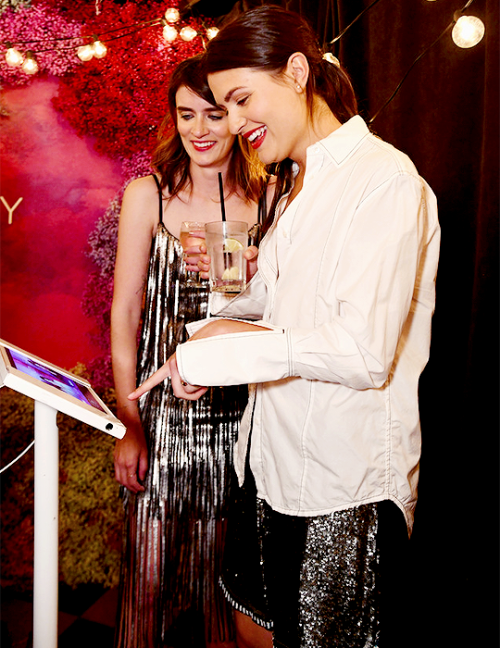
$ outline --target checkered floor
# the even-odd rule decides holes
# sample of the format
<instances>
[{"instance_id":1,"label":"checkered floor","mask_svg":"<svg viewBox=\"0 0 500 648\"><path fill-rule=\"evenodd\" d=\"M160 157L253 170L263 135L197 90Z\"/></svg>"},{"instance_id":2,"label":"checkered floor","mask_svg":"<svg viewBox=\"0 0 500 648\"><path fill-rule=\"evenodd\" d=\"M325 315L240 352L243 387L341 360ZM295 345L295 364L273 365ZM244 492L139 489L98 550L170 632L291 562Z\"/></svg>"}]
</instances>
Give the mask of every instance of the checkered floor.
<instances>
[{"instance_id":1,"label":"checkered floor","mask_svg":"<svg viewBox=\"0 0 500 648\"><path fill-rule=\"evenodd\" d=\"M59 591L59 606L58 627L59 631L58 648L112 648L117 601L117 589L107 590L98 585L82 585L74 590L61 583ZM8 590L1 589L1 648L32 648L32 596L15 594Z\"/></svg>"}]
</instances>

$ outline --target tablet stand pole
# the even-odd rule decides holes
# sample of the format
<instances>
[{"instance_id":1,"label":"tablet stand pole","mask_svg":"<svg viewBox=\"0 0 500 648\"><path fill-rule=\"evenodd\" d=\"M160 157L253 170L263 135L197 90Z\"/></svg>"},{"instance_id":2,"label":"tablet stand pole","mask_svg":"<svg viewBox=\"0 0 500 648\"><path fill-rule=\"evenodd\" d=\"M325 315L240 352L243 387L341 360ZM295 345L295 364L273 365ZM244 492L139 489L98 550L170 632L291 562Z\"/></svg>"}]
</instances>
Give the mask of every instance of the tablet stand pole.
<instances>
[{"instance_id":1,"label":"tablet stand pole","mask_svg":"<svg viewBox=\"0 0 500 648\"><path fill-rule=\"evenodd\" d=\"M57 648L58 600L58 498L59 476L59 441L57 423L57 410L39 401L35 400L34 502L34 574L33 597L33 648Z\"/></svg>"}]
</instances>

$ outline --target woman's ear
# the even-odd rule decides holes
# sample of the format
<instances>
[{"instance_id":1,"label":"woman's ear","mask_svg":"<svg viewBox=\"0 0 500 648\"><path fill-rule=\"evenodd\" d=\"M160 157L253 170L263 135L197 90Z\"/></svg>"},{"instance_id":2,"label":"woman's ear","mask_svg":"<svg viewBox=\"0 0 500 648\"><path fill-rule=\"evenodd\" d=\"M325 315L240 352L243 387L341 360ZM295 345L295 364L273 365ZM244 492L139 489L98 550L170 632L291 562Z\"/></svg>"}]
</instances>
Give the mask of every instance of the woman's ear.
<instances>
[{"instance_id":1,"label":"woman's ear","mask_svg":"<svg viewBox=\"0 0 500 648\"><path fill-rule=\"evenodd\" d=\"M290 56L287 63L286 74L291 77L298 92L304 91L306 86L309 74L309 66L307 58L302 52L296 52Z\"/></svg>"}]
</instances>

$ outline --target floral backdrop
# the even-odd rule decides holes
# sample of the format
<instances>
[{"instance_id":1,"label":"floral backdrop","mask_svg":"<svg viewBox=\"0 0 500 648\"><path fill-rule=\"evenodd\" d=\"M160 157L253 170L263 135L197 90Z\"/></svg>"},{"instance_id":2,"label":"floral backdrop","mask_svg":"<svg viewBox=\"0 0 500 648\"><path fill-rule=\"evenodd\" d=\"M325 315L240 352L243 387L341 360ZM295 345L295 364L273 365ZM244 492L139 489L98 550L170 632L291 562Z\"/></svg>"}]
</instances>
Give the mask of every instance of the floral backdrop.
<instances>
[{"instance_id":1,"label":"floral backdrop","mask_svg":"<svg viewBox=\"0 0 500 648\"><path fill-rule=\"evenodd\" d=\"M171 71L178 62L201 51L204 42L199 36L188 42L178 38L170 44L163 38L161 18L168 7L178 7L178 0L140 2L61 0L17 2L0 0L0 73L2 92L0 119L2 164L1 209L1 337L56 364L89 377L106 402L113 407L109 344L109 320L118 218L124 188L131 179L147 173L158 127L166 110L166 89ZM58 420L60 443L60 579L73 586L85 582L97 582L109 586L117 583L121 549L121 509L118 486L113 477L113 439L61 414ZM1 476L1 585L30 591L33 559L33 453L28 453ZM33 435L33 401L4 388L0 390L2 466L6 465L28 445ZM40 69L32 76L6 63L4 54L9 42L21 51L33 50ZM75 53L82 37L97 34L109 50L104 58L82 62ZM177 30L188 24L204 35L211 19L189 15L176 24Z\"/></svg>"},{"instance_id":2,"label":"floral backdrop","mask_svg":"<svg viewBox=\"0 0 500 648\"><path fill-rule=\"evenodd\" d=\"M199 36L188 42L179 37L170 43L163 39L161 18L167 8L178 8L178 0L143 2L35 0L31 2L2 3L0 18L0 41L35 51L39 72L30 76L17 67L9 66L1 55L0 68L4 97L2 102L4 146L7 150L3 186L10 207L22 195L24 200L13 214L13 225L5 226L6 211L2 212L2 337L69 369L77 362L84 362L97 390L111 386L109 347L109 317L118 213L123 190L130 179L149 172L149 156L155 144L157 128L165 113L168 78L176 63L202 50L203 38ZM77 46L94 33L107 44L107 56L83 62L76 55ZM60 153L56 156L45 138L36 149L30 126L35 122L43 133L60 131ZM189 15L176 22L176 29L188 25L204 36L211 19ZM64 208L69 195L71 199L80 189L82 197L76 216ZM47 196L46 213L40 212L40 187L43 183L55 200ZM64 196L50 182L46 168L54 165ZM51 287L40 294L42 282L47 280L49 266ZM79 155L78 171L71 176L70 171ZM73 279L71 291L64 289L70 275ZM37 286L29 289L30 278ZM77 154L78 145L86 150ZM86 241L78 238L78 229ZM22 174L27 176L19 187ZM33 313L34 302L40 307ZM15 141L22 132L22 142ZM32 166L25 164L31 156Z\"/></svg>"}]
</instances>

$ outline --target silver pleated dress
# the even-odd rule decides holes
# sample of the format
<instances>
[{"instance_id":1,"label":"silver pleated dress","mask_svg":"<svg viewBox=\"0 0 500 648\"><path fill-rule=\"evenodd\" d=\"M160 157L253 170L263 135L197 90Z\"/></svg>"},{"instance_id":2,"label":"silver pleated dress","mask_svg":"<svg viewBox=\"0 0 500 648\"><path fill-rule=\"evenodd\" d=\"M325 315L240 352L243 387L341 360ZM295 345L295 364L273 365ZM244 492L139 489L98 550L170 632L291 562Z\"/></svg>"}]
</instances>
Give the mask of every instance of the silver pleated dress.
<instances>
[{"instance_id":1,"label":"silver pleated dress","mask_svg":"<svg viewBox=\"0 0 500 648\"><path fill-rule=\"evenodd\" d=\"M232 638L231 613L218 584L226 521L226 510L234 444L240 419L247 400L247 387L211 388L198 402L179 400L173 395L169 379L141 398L140 411L149 446L149 465L144 492L136 496L126 491L124 498L125 513L124 552L121 575L120 599L115 639L115 648L203 647L206 641ZM187 287L181 244L160 222L152 245L138 357L138 384L155 372L186 338L185 323L205 317L208 309L208 285L201 288Z\"/></svg>"}]
</instances>

